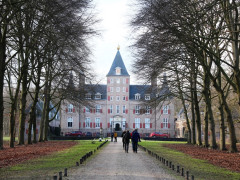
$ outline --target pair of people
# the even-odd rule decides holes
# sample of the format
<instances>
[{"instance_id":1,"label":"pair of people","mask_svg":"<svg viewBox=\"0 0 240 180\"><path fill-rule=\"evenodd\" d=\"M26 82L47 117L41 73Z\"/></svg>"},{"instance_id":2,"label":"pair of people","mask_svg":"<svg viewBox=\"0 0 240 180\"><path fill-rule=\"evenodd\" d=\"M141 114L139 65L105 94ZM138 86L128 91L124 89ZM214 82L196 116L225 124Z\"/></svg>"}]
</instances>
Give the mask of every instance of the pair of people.
<instances>
[{"instance_id":1,"label":"pair of people","mask_svg":"<svg viewBox=\"0 0 240 180\"><path fill-rule=\"evenodd\" d=\"M139 141L140 143L140 136L137 129L135 129L132 133L132 137L129 131L123 132L122 136L123 138L123 148L125 148L125 152L128 153L129 146L130 140L131 138L132 142L133 152L137 153L138 143Z\"/></svg>"}]
</instances>

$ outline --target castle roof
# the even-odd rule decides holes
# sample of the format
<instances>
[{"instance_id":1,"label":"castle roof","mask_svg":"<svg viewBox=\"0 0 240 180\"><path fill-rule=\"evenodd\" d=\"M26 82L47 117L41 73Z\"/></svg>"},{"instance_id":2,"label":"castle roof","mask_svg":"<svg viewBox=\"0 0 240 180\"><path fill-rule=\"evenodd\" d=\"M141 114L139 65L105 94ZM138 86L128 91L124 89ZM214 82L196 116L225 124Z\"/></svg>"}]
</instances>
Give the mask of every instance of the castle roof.
<instances>
[{"instance_id":1,"label":"castle roof","mask_svg":"<svg viewBox=\"0 0 240 180\"><path fill-rule=\"evenodd\" d=\"M130 85L130 89L129 98L130 100L134 100L135 98L135 94L140 94L141 98L145 97L143 96L147 94L148 94L152 96L153 96L152 87L151 85Z\"/></svg>"},{"instance_id":2,"label":"castle roof","mask_svg":"<svg viewBox=\"0 0 240 180\"><path fill-rule=\"evenodd\" d=\"M116 74L116 69L117 67L121 68L121 74L119 75L124 76L129 76L129 75L126 68L121 56L119 49L118 49L117 53L115 57L109 72L108 72L107 76L120 76Z\"/></svg>"},{"instance_id":3,"label":"castle roof","mask_svg":"<svg viewBox=\"0 0 240 180\"><path fill-rule=\"evenodd\" d=\"M93 95L98 94L96 93L100 93L101 95L101 99L105 99L106 101L107 97L107 85L97 84L86 84L85 87L85 91L90 94Z\"/></svg>"}]
</instances>

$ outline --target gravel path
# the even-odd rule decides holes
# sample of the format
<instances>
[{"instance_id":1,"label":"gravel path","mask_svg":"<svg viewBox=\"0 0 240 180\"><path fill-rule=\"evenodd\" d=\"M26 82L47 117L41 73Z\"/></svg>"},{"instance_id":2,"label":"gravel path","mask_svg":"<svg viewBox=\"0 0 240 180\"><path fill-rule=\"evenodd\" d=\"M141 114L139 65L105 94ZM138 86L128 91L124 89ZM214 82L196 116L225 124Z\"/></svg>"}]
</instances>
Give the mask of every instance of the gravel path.
<instances>
[{"instance_id":1,"label":"gravel path","mask_svg":"<svg viewBox=\"0 0 240 180\"><path fill-rule=\"evenodd\" d=\"M68 176L63 179L70 180L85 179L90 180L94 179L101 180L108 180L106 179L115 180L120 180L124 179L131 180L136 180L134 179L143 180L149 179L151 180L155 179L166 180L175 180L176 178L170 175L161 167L162 165L160 162L150 156L145 152L138 148L138 153L133 153L131 144L130 146L129 153L125 153L122 146L121 138L118 138L118 142L111 142L104 146L99 152L96 156L86 162L86 164L77 167L73 170L69 171Z\"/></svg>"}]
</instances>

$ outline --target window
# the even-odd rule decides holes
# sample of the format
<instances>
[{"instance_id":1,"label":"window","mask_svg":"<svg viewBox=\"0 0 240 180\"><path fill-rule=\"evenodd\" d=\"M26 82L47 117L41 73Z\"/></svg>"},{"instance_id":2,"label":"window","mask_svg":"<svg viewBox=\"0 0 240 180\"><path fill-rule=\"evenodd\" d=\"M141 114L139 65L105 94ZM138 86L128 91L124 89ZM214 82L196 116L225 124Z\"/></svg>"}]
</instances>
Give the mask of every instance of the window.
<instances>
[{"instance_id":1,"label":"window","mask_svg":"<svg viewBox=\"0 0 240 180\"><path fill-rule=\"evenodd\" d=\"M120 112L120 106L118 105L116 105L116 113L119 114Z\"/></svg>"},{"instance_id":2,"label":"window","mask_svg":"<svg viewBox=\"0 0 240 180\"><path fill-rule=\"evenodd\" d=\"M116 67L116 75L121 75L121 68L120 67Z\"/></svg>"},{"instance_id":3,"label":"window","mask_svg":"<svg viewBox=\"0 0 240 180\"><path fill-rule=\"evenodd\" d=\"M113 101L113 96L110 96L110 101Z\"/></svg>"},{"instance_id":4,"label":"window","mask_svg":"<svg viewBox=\"0 0 240 180\"><path fill-rule=\"evenodd\" d=\"M123 96L123 101L127 100L126 99L126 96Z\"/></svg>"},{"instance_id":5,"label":"window","mask_svg":"<svg viewBox=\"0 0 240 180\"><path fill-rule=\"evenodd\" d=\"M126 78L123 78L122 80L123 84L126 84Z\"/></svg>"},{"instance_id":6,"label":"window","mask_svg":"<svg viewBox=\"0 0 240 180\"><path fill-rule=\"evenodd\" d=\"M123 114L127 113L126 112L126 106L124 104L122 110L123 110Z\"/></svg>"},{"instance_id":7,"label":"window","mask_svg":"<svg viewBox=\"0 0 240 180\"><path fill-rule=\"evenodd\" d=\"M136 94L135 95L135 100L140 100L140 94L138 93Z\"/></svg>"},{"instance_id":8,"label":"window","mask_svg":"<svg viewBox=\"0 0 240 180\"><path fill-rule=\"evenodd\" d=\"M135 118L135 128L140 128L140 118Z\"/></svg>"},{"instance_id":9,"label":"window","mask_svg":"<svg viewBox=\"0 0 240 180\"><path fill-rule=\"evenodd\" d=\"M95 99L101 99L101 94L100 93L96 93L95 95Z\"/></svg>"},{"instance_id":10,"label":"window","mask_svg":"<svg viewBox=\"0 0 240 180\"><path fill-rule=\"evenodd\" d=\"M112 122L113 124L113 118L110 118L110 127L114 126L113 125Z\"/></svg>"},{"instance_id":11,"label":"window","mask_svg":"<svg viewBox=\"0 0 240 180\"><path fill-rule=\"evenodd\" d=\"M116 92L120 92L120 87L117 87L116 90Z\"/></svg>"},{"instance_id":12,"label":"window","mask_svg":"<svg viewBox=\"0 0 240 180\"><path fill-rule=\"evenodd\" d=\"M141 106L137 105L135 107L135 114L139 114L140 112L140 107Z\"/></svg>"},{"instance_id":13,"label":"window","mask_svg":"<svg viewBox=\"0 0 240 180\"><path fill-rule=\"evenodd\" d=\"M150 108L151 110L150 106L146 106L146 109L145 114L150 114Z\"/></svg>"},{"instance_id":14,"label":"window","mask_svg":"<svg viewBox=\"0 0 240 180\"><path fill-rule=\"evenodd\" d=\"M163 128L168 128L168 118L163 118Z\"/></svg>"},{"instance_id":15,"label":"window","mask_svg":"<svg viewBox=\"0 0 240 180\"><path fill-rule=\"evenodd\" d=\"M120 96L116 96L116 101L119 101L120 100Z\"/></svg>"},{"instance_id":16,"label":"window","mask_svg":"<svg viewBox=\"0 0 240 180\"><path fill-rule=\"evenodd\" d=\"M122 127L125 128L126 126L126 121L123 121L122 123Z\"/></svg>"},{"instance_id":17,"label":"window","mask_svg":"<svg viewBox=\"0 0 240 180\"><path fill-rule=\"evenodd\" d=\"M117 85L118 84L120 84L120 79L118 77L116 80Z\"/></svg>"},{"instance_id":18,"label":"window","mask_svg":"<svg viewBox=\"0 0 240 180\"><path fill-rule=\"evenodd\" d=\"M150 100L150 95L145 95L145 100Z\"/></svg>"},{"instance_id":19,"label":"window","mask_svg":"<svg viewBox=\"0 0 240 180\"><path fill-rule=\"evenodd\" d=\"M145 118L145 128L150 128L150 118Z\"/></svg>"},{"instance_id":20,"label":"window","mask_svg":"<svg viewBox=\"0 0 240 180\"><path fill-rule=\"evenodd\" d=\"M122 118L122 127L125 128L126 128L126 119L124 118Z\"/></svg>"},{"instance_id":21,"label":"window","mask_svg":"<svg viewBox=\"0 0 240 180\"><path fill-rule=\"evenodd\" d=\"M74 105L70 104L68 106L68 112L73 112L73 106Z\"/></svg>"},{"instance_id":22,"label":"window","mask_svg":"<svg viewBox=\"0 0 240 180\"><path fill-rule=\"evenodd\" d=\"M90 108L86 107L85 110L86 113L90 113Z\"/></svg>"},{"instance_id":23,"label":"window","mask_svg":"<svg viewBox=\"0 0 240 180\"><path fill-rule=\"evenodd\" d=\"M123 87L123 92L126 92L126 87Z\"/></svg>"},{"instance_id":24,"label":"window","mask_svg":"<svg viewBox=\"0 0 240 180\"><path fill-rule=\"evenodd\" d=\"M67 121L68 119L68 127L72 127L73 119L72 117L68 117Z\"/></svg>"},{"instance_id":25,"label":"window","mask_svg":"<svg viewBox=\"0 0 240 180\"><path fill-rule=\"evenodd\" d=\"M168 105L164 105L163 108L163 114L168 114L169 105L168 107Z\"/></svg>"},{"instance_id":26,"label":"window","mask_svg":"<svg viewBox=\"0 0 240 180\"><path fill-rule=\"evenodd\" d=\"M110 88L110 92L113 92L113 89L115 88L111 87Z\"/></svg>"},{"instance_id":27,"label":"window","mask_svg":"<svg viewBox=\"0 0 240 180\"><path fill-rule=\"evenodd\" d=\"M95 126L96 128L100 128L100 118L95 118Z\"/></svg>"},{"instance_id":28,"label":"window","mask_svg":"<svg viewBox=\"0 0 240 180\"><path fill-rule=\"evenodd\" d=\"M101 105L96 105L96 113L101 113Z\"/></svg>"},{"instance_id":29,"label":"window","mask_svg":"<svg viewBox=\"0 0 240 180\"><path fill-rule=\"evenodd\" d=\"M111 77L110 82L112 85L114 82L114 81Z\"/></svg>"},{"instance_id":30,"label":"window","mask_svg":"<svg viewBox=\"0 0 240 180\"><path fill-rule=\"evenodd\" d=\"M91 93L90 95L89 93L85 95L85 99L91 99Z\"/></svg>"},{"instance_id":31,"label":"window","mask_svg":"<svg viewBox=\"0 0 240 180\"><path fill-rule=\"evenodd\" d=\"M114 113L113 112L113 105L110 105L110 114Z\"/></svg>"},{"instance_id":32,"label":"window","mask_svg":"<svg viewBox=\"0 0 240 180\"><path fill-rule=\"evenodd\" d=\"M91 118L87 117L85 119L85 128L90 128L90 119Z\"/></svg>"}]
</instances>

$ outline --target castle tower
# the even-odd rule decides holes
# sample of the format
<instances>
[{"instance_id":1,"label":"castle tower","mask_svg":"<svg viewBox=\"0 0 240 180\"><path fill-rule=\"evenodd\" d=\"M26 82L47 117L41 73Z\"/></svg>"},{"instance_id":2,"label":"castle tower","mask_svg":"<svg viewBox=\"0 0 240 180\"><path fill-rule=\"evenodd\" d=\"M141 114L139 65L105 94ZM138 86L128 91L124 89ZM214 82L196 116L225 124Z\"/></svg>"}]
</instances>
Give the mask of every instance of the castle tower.
<instances>
[{"instance_id":1,"label":"castle tower","mask_svg":"<svg viewBox=\"0 0 240 180\"><path fill-rule=\"evenodd\" d=\"M130 77L125 66L120 53L120 47L117 48L117 53L115 57L111 67L107 75L107 116L108 128L111 128L111 131L115 131L113 130L119 131L124 130L126 129L128 124L127 123L129 120L129 91Z\"/></svg>"}]
</instances>

